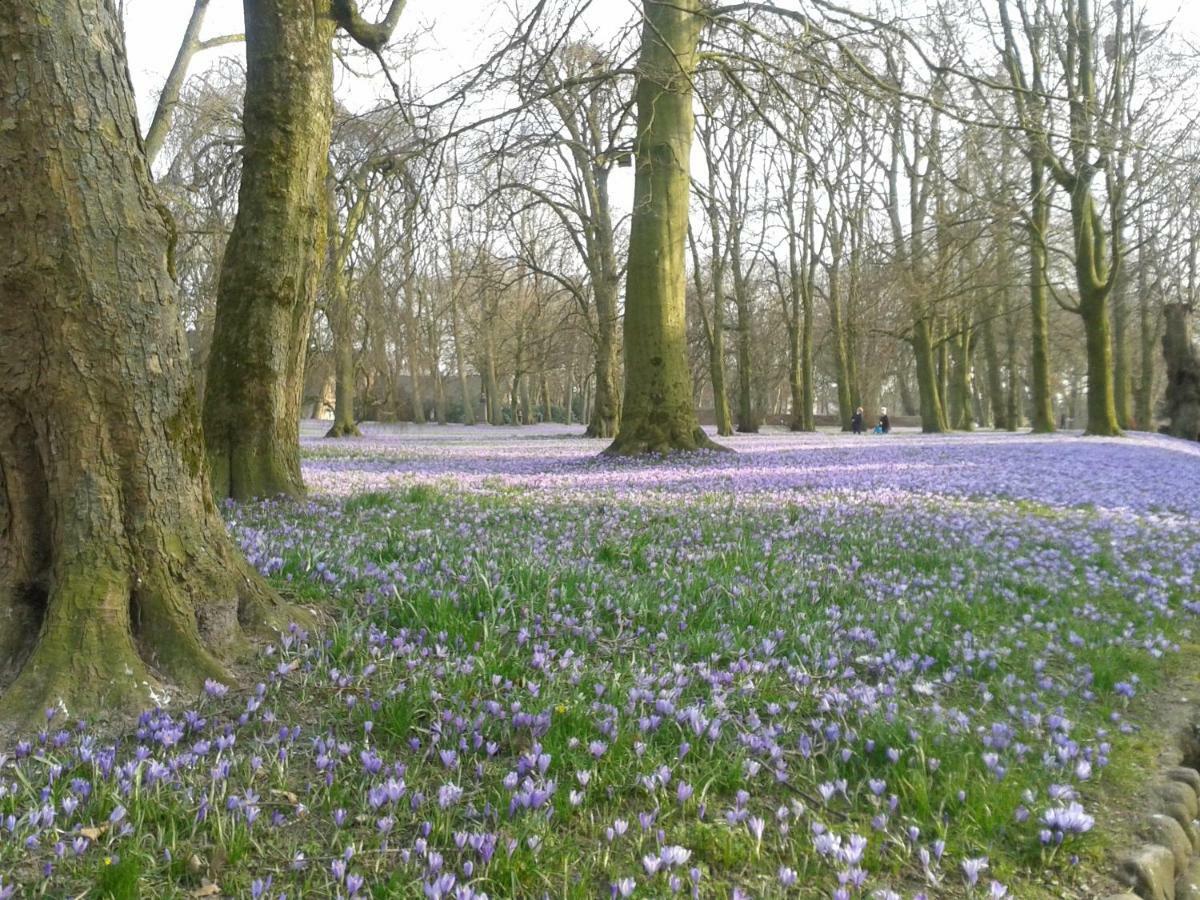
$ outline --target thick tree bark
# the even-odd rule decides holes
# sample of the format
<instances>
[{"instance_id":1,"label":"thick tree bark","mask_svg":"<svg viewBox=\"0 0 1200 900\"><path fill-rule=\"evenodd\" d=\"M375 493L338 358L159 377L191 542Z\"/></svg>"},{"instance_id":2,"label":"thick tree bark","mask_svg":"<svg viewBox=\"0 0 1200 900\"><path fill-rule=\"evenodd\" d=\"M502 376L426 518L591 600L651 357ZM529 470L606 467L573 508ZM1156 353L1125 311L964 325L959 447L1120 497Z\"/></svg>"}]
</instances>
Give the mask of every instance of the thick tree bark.
<instances>
[{"instance_id":1,"label":"thick tree bark","mask_svg":"<svg viewBox=\"0 0 1200 900\"><path fill-rule=\"evenodd\" d=\"M245 140L237 216L223 260L203 410L204 435L215 495L243 499L281 494L300 496L304 491L299 462L299 420L305 357L323 257L325 230L325 186L332 121L332 38L340 25L361 45L378 52L387 40L405 3L394 0L381 24L363 21L355 0L243 0L246 29L247 85L243 113Z\"/></svg>"},{"instance_id":2,"label":"thick tree bark","mask_svg":"<svg viewBox=\"0 0 1200 900\"><path fill-rule=\"evenodd\" d=\"M140 143L119 18L111 0L83 4L54 0L0 4L0 156L0 195L6 202L0 246L0 688L0 720L8 724L54 705L71 715L101 711L119 714L152 704L167 681L194 688L207 678L229 678L223 660L244 648L246 628L280 623L287 611L230 542L210 495L186 347L166 259L167 236Z\"/></svg>"},{"instance_id":3,"label":"thick tree bark","mask_svg":"<svg viewBox=\"0 0 1200 900\"><path fill-rule=\"evenodd\" d=\"M298 446L299 412L307 341L321 268L325 223L325 181L332 112L331 43L335 26L328 0L245 0L247 83L243 120L246 137L237 217L226 250L219 283L215 324L202 419L215 495L243 499L281 494L303 495Z\"/></svg>"},{"instance_id":4,"label":"thick tree bark","mask_svg":"<svg viewBox=\"0 0 1200 900\"><path fill-rule=\"evenodd\" d=\"M1163 352L1167 369L1167 382L1165 410L1169 420L1167 432L1172 435L1190 440L1200 440L1200 356L1191 334L1191 309L1184 304L1176 303L1165 306L1166 326L1162 340Z\"/></svg>"},{"instance_id":5,"label":"thick tree bark","mask_svg":"<svg viewBox=\"0 0 1200 900\"><path fill-rule=\"evenodd\" d=\"M699 426L692 398L692 379L687 357L684 255L690 190L690 152L693 135L692 84L703 22L700 0L680 0L672 3L644 0L644 24L636 90L637 110L636 169L627 281L624 332L625 356L625 388L619 432L607 453L632 454L716 447Z\"/></svg>"}]
</instances>

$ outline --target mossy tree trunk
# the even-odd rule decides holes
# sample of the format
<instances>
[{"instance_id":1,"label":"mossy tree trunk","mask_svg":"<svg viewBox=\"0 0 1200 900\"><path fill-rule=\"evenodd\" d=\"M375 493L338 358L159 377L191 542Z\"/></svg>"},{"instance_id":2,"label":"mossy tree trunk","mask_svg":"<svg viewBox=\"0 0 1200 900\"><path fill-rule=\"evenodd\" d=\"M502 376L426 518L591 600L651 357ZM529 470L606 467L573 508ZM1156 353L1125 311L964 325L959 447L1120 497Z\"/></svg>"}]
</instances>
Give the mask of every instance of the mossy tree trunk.
<instances>
[{"instance_id":1,"label":"mossy tree trunk","mask_svg":"<svg viewBox=\"0 0 1200 900\"><path fill-rule=\"evenodd\" d=\"M693 135L692 79L698 57L698 44L704 22L701 0L644 0L644 22L636 88L637 116L636 167L624 320L625 386L619 433L607 452L618 454L635 454L716 447L700 427L693 404L692 380L687 353L685 289L685 245L690 187L690 154Z\"/></svg>"},{"instance_id":2,"label":"mossy tree trunk","mask_svg":"<svg viewBox=\"0 0 1200 900\"><path fill-rule=\"evenodd\" d=\"M102 711L120 714L149 706L166 682L196 688L207 678L230 678L224 661L244 647L247 628L278 624L287 612L229 540L210 493L176 290L167 268L167 233L141 145L119 18L112 0L84 4L55 0L0 4L0 156L0 194L7 202L0 253L0 643L0 720L10 725L55 706L72 715Z\"/></svg>"},{"instance_id":3,"label":"mossy tree trunk","mask_svg":"<svg viewBox=\"0 0 1200 900\"><path fill-rule=\"evenodd\" d=\"M323 260L327 172L332 110L332 39L339 26L363 46L378 52L387 43L405 2L394 0L383 22L364 22L354 0L244 0L247 66L243 121L245 140L237 217L224 255L204 398L203 425L214 494L242 499L283 494L299 497L304 491L299 462L299 418L307 344Z\"/></svg>"}]
</instances>

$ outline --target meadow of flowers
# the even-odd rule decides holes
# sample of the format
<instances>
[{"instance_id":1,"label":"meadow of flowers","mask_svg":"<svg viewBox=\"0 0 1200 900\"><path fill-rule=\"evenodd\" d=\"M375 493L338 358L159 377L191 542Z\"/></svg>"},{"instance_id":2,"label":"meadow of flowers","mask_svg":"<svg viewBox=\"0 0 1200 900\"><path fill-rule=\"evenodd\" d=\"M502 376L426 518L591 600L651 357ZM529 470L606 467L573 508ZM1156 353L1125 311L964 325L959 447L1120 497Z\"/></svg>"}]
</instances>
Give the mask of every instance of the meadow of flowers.
<instances>
[{"instance_id":1,"label":"meadow of flowers","mask_svg":"<svg viewBox=\"0 0 1200 900\"><path fill-rule=\"evenodd\" d=\"M0 896L331 897L1084 897L1105 843L1098 791L1134 750L1144 709L1195 637L1200 561L1200 448L1150 436L1112 440L979 434L937 438L764 435L730 440L737 453L648 461L599 459L600 444L551 428L370 428L363 439L325 442L313 425L303 438L310 500L228 508L229 526L248 556L291 599L327 609L330 624L318 634L295 629L266 650L259 684L238 688L210 684L204 696L145 713L133 733L115 745L57 717L0 761Z\"/></svg>"}]
</instances>

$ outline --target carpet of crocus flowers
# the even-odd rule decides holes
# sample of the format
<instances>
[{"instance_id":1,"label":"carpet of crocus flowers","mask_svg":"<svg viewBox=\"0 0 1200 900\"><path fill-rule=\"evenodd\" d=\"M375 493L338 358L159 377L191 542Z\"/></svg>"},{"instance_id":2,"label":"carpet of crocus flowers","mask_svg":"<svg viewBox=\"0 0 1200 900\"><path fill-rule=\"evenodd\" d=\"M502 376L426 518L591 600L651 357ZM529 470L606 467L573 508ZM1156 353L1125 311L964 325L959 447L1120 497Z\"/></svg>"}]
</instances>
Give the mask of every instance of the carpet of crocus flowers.
<instances>
[{"instance_id":1,"label":"carpet of crocus flowers","mask_svg":"<svg viewBox=\"0 0 1200 900\"><path fill-rule=\"evenodd\" d=\"M730 440L737 453L635 461L605 459L576 429L367 426L365 438L326 441L312 422L302 438L309 499L227 508L229 527L249 558L288 598L329 612L319 634L295 628L266 649L257 685L219 685L148 712L116 743L48 711L46 729L0 754L0 897L783 897L890 898L1087 896L1082 873L1098 866L1104 828L1096 797L1138 740L1140 712L1194 637L1200 605L1200 447L1145 435L1112 440L983 434L942 437L760 434Z\"/></svg>"}]
</instances>

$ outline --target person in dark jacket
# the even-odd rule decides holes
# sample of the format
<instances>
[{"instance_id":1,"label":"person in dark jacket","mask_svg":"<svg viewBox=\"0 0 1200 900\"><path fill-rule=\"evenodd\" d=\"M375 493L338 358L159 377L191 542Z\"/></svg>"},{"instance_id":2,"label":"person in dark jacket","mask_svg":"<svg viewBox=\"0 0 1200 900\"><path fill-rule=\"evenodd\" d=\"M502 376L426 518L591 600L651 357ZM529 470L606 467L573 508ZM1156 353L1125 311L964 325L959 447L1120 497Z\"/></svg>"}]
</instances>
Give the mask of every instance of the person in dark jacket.
<instances>
[{"instance_id":1,"label":"person in dark jacket","mask_svg":"<svg viewBox=\"0 0 1200 900\"><path fill-rule=\"evenodd\" d=\"M858 407L852 417L851 425L853 433L857 435L862 434L864 430L864 413L862 407Z\"/></svg>"},{"instance_id":2,"label":"person in dark jacket","mask_svg":"<svg viewBox=\"0 0 1200 900\"><path fill-rule=\"evenodd\" d=\"M886 407L882 407L880 411L879 426L882 433L886 434L890 432L890 421Z\"/></svg>"}]
</instances>

